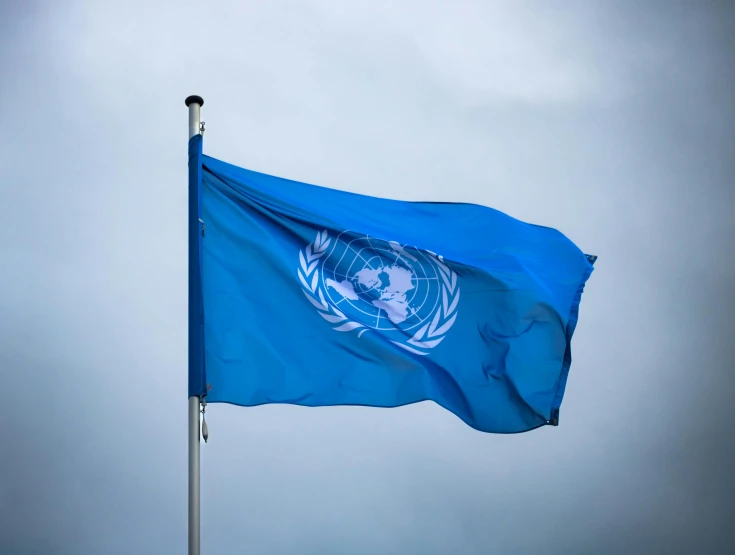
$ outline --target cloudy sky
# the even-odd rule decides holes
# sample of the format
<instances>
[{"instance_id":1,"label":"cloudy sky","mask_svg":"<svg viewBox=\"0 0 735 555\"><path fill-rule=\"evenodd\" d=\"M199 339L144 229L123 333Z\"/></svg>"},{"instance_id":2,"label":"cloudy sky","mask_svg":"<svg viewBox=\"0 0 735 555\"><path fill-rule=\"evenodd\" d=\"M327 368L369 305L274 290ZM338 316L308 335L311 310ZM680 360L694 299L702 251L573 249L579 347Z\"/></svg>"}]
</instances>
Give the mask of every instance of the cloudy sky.
<instances>
[{"instance_id":1,"label":"cloudy sky","mask_svg":"<svg viewBox=\"0 0 735 555\"><path fill-rule=\"evenodd\" d=\"M0 376L3 387L0 430L0 553L11 555L50 554L184 553L186 548L186 188L187 94L204 96L205 153L244 167L340 189L404 199L466 201L489 205L526 221L558 228L599 261L584 295L560 426L512 436L483 435L430 402L397 409L209 406L210 443L202 448L202 553L295 554L545 554L735 553L734 433L735 349L733 315L735 275L735 5L726 1L362 1L78 2L0 1L0 208Z\"/></svg>"}]
</instances>

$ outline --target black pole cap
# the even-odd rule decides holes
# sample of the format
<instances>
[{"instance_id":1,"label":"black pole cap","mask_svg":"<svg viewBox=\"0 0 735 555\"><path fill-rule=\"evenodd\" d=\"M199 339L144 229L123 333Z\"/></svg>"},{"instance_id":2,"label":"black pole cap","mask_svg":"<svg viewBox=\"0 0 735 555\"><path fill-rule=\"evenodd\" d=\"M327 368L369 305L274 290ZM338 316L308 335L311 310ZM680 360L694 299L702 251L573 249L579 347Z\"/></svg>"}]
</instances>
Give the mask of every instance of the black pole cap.
<instances>
[{"instance_id":1,"label":"black pole cap","mask_svg":"<svg viewBox=\"0 0 735 555\"><path fill-rule=\"evenodd\" d=\"M188 107L191 103L196 103L200 105L200 107L203 106L204 100L203 102L203 98L197 95L192 95L188 97L187 97L185 101L186 106Z\"/></svg>"}]
</instances>

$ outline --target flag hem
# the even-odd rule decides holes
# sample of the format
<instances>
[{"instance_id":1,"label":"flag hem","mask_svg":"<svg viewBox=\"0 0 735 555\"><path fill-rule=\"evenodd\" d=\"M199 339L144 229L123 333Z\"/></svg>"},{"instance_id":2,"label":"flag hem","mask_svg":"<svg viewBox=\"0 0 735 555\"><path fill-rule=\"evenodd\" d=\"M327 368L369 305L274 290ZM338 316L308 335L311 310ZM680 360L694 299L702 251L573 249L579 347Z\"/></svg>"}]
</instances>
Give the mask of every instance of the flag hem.
<instances>
[{"instance_id":1,"label":"flag hem","mask_svg":"<svg viewBox=\"0 0 735 555\"><path fill-rule=\"evenodd\" d=\"M491 434L510 435L524 433L546 426L548 423L543 421L536 425L530 427L512 431L506 431L488 430L480 428L473 423L466 420L452 410L442 405L433 399L426 398L399 404L391 405L361 404L359 403L341 403L312 405L299 402L291 402L281 401L277 402L267 401L259 403L247 404L221 400L210 400L206 402L209 404L226 404L234 406L251 408L269 405L281 405L296 406L316 409L334 407L359 407L385 409L391 409L403 407L419 403L427 402L431 402L435 404L448 412L470 427L481 432Z\"/></svg>"},{"instance_id":2,"label":"flag hem","mask_svg":"<svg viewBox=\"0 0 735 555\"><path fill-rule=\"evenodd\" d=\"M570 368L572 360L571 351L571 340L578 322L579 316L579 309L585 285L594 270L593 264L597 257L595 256L585 256L589 262L581 280L569 311L569 316L566 328L566 345L561 372L559 377L553 402L551 406L549 422L547 424L554 426L558 426L560 408L563 398Z\"/></svg>"},{"instance_id":3,"label":"flag hem","mask_svg":"<svg viewBox=\"0 0 735 555\"><path fill-rule=\"evenodd\" d=\"M201 134L196 134L189 140L188 147L189 165L188 174L188 326L188 397L197 396L201 398L206 395L206 377L204 347L204 311L202 285L202 245L203 225L201 219L202 151L203 142Z\"/></svg>"}]
</instances>

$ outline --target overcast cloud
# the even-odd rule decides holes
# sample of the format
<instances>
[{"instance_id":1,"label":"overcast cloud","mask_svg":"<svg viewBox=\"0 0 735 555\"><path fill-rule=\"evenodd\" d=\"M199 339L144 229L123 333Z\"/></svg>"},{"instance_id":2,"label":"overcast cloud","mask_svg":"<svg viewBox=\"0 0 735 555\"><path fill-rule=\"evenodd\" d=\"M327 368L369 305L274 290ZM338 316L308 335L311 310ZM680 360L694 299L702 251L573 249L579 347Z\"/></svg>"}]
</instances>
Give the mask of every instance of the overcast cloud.
<instances>
[{"instance_id":1,"label":"overcast cloud","mask_svg":"<svg viewBox=\"0 0 735 555\"><path fill-rule=\"evenodd\" d=\"M584 294L560 425L513 436L481 434L430 402L397 409L208 406L210 443L202 446L202 553L207 554L539 554L734 553L735 368L735 246L735 8L732 2L626 1L396 1L44 2L0 2L0 376L3 387L0 432L0 554L185 553L186 541L186 95L204 96L205 153L254 170L356 192L414 200L468 201L488 205L526 221L556 227L599 260Z\"/></svg>"}]
</instances>

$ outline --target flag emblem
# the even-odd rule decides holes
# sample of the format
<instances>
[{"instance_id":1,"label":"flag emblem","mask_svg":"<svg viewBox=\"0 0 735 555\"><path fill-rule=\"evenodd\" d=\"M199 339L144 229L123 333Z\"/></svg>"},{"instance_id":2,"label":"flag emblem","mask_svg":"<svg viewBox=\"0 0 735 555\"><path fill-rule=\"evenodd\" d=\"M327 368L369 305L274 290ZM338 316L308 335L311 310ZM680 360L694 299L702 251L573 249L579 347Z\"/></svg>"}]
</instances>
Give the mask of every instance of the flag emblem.
<instances>
[{"instance_id":1,"label":"flag emblem","mask_svg":"<svg viewBox=\"0 0 735 555\"><path fill-rule=\"evenodd\" d=\"M393 343L417 355L426 355L444 339L457 318L460 293L456 274L440 255L425 250L346 231L333 237L326 230L316 233L316 239L300 251L297 273L304 294L321 316L339 332L356 332L359 337L370 331L383 335Z\"/></svg>"}]
</instances>

